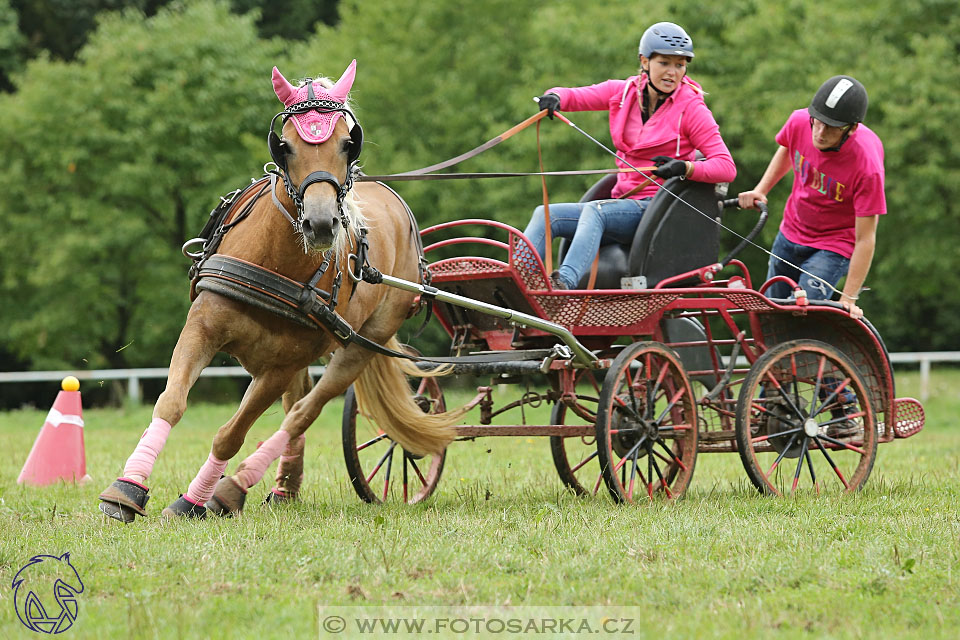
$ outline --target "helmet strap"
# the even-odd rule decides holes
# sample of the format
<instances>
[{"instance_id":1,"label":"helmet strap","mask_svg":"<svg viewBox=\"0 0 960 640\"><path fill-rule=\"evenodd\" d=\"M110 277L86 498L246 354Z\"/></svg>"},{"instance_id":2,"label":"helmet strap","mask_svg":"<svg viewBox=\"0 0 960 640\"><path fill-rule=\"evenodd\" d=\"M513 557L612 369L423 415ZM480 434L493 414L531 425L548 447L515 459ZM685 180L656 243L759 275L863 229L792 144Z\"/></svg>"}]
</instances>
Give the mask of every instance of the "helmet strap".
<instances>
[{"instance_id":1,"label":"helmet strap","mask_svg":"<svg viewBox=\"0 0 960 640\"><path fill-rule=\"evenodd\" d=\"M652 87L662 99L670 95L675 91L665 92L660 89L656 85L653 81L650 73L648 69L643 69L648 79L648 85Z\"/></svg>"}]
</instances>

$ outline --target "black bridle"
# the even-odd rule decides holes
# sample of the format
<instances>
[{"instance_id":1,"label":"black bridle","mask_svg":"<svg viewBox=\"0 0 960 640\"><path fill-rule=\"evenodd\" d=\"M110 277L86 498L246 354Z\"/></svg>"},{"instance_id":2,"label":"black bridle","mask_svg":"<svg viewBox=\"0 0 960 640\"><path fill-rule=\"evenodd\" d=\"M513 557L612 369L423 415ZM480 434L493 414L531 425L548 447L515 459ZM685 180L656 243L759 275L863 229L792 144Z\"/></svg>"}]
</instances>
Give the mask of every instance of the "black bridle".
<instances>
[{"instance_id":1,"label":"black bridle","mask_svg":"<svg viewBox=\"0 0 960 640\"><path fill-rule=\"evenodd\" d=\"M274 116L271 121L268 136L268 145L271 157L278 170L267 172L282 177L288 196L294 201L297 216L292 216L274 196L275 203L288 218L298 232L301 230L304 205L304 195L308 187L316 183L327 183L334 187L337 193L338 212L341 223L346 231L349 227L349 222L344 211L343 202L352 187L358 171L357 164L363 142L363 133L362 128L353 113L342 103L336 101L313 99L313 89L311 84L308 95L311 99L292 104ZM289 145L275 131L276 120L280 117L282 127L290 117L313 110L322 113L339 112L352 120L354 124L350 130L351 143L348 151L346 176L343 182L328 171L316 171L311 173L297 186L293 184L286 166L286 157L289 152Z\"/></svg>"}]
</instances>

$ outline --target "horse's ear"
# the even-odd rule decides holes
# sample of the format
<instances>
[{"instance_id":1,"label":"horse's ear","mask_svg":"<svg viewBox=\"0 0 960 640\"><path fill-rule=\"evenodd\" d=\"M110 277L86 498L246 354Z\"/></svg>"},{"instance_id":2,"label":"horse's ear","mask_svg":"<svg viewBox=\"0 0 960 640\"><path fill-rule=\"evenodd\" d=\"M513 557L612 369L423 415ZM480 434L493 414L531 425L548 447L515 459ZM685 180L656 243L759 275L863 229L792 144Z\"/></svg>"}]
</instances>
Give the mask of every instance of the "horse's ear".
<instances>
[{"instance_id":1,"label":"horse's ear","mask_svg":"<svg viewBox=\"0 0 960 640\"><path fill-rule=\"evenodd\" d=\"M295 95L295 89L284 77L280 72L277 67L274 67L272 74L272 81L277 96L285 106L289 106L289 101L293 99Z\"/></svg>"},{"instance_id":2,"label":"horse's ear","mask_svg":"<svg viewBox=\"0 0 960 640\"><path fill-rule=\"evenodd\" d=\"M59 557L59 560L68 562L69 563L70 558L70 554L68 551Z\"/></svg>"},{"instance_id":3,"label":"horse's ear","mask_svg":"<svg viewBox=\"0 0 960 640\"><path fill-rule=\"evenodd\" d=\"M341 102L345 102L347 96L351 88L355 78L356 66L355 58L350 64L336 83L329 91L330 95Z\"/></svg>"}]
</instances>

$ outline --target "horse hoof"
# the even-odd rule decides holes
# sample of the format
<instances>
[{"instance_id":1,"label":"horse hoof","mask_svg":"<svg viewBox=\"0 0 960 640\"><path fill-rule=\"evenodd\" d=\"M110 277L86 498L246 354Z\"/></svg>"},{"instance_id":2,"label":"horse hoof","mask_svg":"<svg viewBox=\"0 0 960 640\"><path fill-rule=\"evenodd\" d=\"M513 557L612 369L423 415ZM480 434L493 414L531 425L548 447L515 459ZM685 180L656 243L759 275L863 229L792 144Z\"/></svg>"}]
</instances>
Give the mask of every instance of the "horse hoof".
<instances>
[{"instance_id":1,"label":"horse hoof","mask_svg":"<svg viewBox=\"0 0 960 640\"><path fill-rule=\"evenodd\" d=\"M217 484L213 495L210 500L206 503L206 508L213 513L219 516L229 516L242 511L247 493L232 477L227 476L220 479Z\"/></svg>"},{"instance_id":2,"label":"horse hoof","mask_svg":"<svg viewBox=\"0 0 960 640\"><path fill-rule=\"evenodd\" d=\"M137 514L146 518L147 514L144 507L149 499L148 488L136 482L122 478L118 478L105 490L99 496L100 503L98 508L109 517L128 524L134 521Z\"/></svg>"},{"instance_id":3,"label":"horse hoof","mask_svg":"<svg viewBox=\"0 0 960 640\"><path fill-rule=\"evenodd\" d=\"M280 505L297 501L297 495L284 492L275 488L274 487L267 495L263 502L263 506L272 505Z\"/></svg>"},{"instance_id":4,"label":"horse hoof","mask_svg":"<svg viewBox=\"0 0 960 640\"><path fill-rule=\"evenodd\" d=\"M167 518L173 518L182 517L202 519L206 517L206 508L202 505L196 504L188 500L182 495L162 511L161 515Z\"/></svg>"}]
</instances>

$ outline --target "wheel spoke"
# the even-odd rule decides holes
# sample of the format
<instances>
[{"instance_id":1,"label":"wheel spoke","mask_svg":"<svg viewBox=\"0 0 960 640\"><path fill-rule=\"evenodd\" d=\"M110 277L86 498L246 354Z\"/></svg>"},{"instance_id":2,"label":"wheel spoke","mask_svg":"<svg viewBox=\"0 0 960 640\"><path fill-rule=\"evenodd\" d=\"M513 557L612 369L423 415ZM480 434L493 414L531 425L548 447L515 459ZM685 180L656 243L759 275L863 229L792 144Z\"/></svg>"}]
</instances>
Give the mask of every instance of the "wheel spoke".
<instances>
[{"instance_id":1,"label":"wheel spoke","mask_svg":"<svg viewBox=\"0 0 960 640\"><path fill-rule=\"evenodd\" d=\"M387 467L385 471L385 475L382 496L382 500L386 501L389 490L389 486L391 475L393 456L392 454L393 448L392 446L390 450L391 455L387 458Z\"/></svg>"},{"instance_id":2,"label":"wheel spoke","mask_svg":"<svg viewBox=\"0 0 960 640\"><path fill-rule=\"evenodd\" d=\"M796 468L791 491L795 492L797 488L802 467L804 460L804 454L806 454L809 437L804 436L801 446L801 456L798 457L798 462Z\"/></svg>"},{"instance_id":3,"label":"wheel spoke","mask_svg":"<svg viewBox=\"0 0 960 640\"><path fill-rule=\"evenodd\" d=\"M821 355L819 359L814 390L812 398L814 399L818 399L823 379L823 373L826 362L826 356Z\"/></svg>"},{"instance_id":4,"label":"wheel spoke","mask_svg":"<svg viewBox=\"0 0 960 640\"><path fill-rule=\"evenodd\" d=\"M751 408L767 415L775 417L779 421L785 423L792 427L801 428L802 423L794 420L794 419L787 416L782 416L776 415L764 406L760 404L759 405L755 399L751 403Z\"/></svg>"},{"instance_id":5,"label":"wheel spoke","mask_svg":"<svg viewBox=\"0 0 960 640\"><path fill-rule=\"evenodd\" d=\"M668 367L662 366L657 376L655 385L649 389L647 407L652 410L657 396L659 394L661 385L668 372Z\"/></svg>"},{"instance_id":6,"label":"wheel spoke","mask_svg":"<svg viewBox=\"0 0 960 640\"><path fill-rule=\"evenodd\" d=\"M818 485L811 457L809 451L809 447L805 447L804 452L804 457L806 460L813 484L816 491L819 495L819 485Z\"/></svg>"},{"instance_id":7,"label":"wheel spoke","mask_svg":"<svg viewBox=\"0 0 960 640\"><path fill-rule=\"evenodd\" d=\"M427 487L428 483L424 476L418 467L415 460L411 457L408 456L409 461L410 465L414 470L421 483L423 487Z\"/></svg>"},{"instance_id":8,"label":"wheel spoke","mask_svg":"<svg viewBox=\"0 0 960 640\"><path fill-rule=\"evenodd\" d=\"M790 449L793 445L796 440L797 434L794 434L791 438L787 445L781 453L778 456L775 461L766 474L767 478L774 471L786 454Z\"/></svg>"},{"instance_id":9,"label":"wheel spoke","mask_svg":"<svg viewBox=\"0 0 960 640\"><path fill-rule=\"evenodd\" d=\"M392 461L392 453L397 444L396 442L392 442L390 446L387 451L383 455L375 466L375 468L371 471L370 475L366 478L366 482L369 484L371 480L377 473L383 464L389 457Z\"/></svg>"},{"instance_id":10,"label":"wheel spoke","mask_svg":"<svg viewBox=\"0 0 960 640\"><path fill-rule=\"evenodd\" d=\"M799 377L796 360L796 354L792 353L790 357L791 370L791 374L793 378L793 386L795 406L801 406L799 385L798 383Z\"/></svg>"},{"instance_id":11,"label":"wheel spoke","mask_svg":"<svg viewBox=\"0 0 960 640\"><path fill-rule=\"evenodd\" d=\"M822 445L819 437L815 437L814 442L823 454L830 465L847 490L849 490L850 486L841 472L827 451Z\"/></svg>"},{"instance_id":12,"label":"wheel spoke","mask_svg":"<svg viewBox=\"0 0 960 640\"><path fill-rule=\"evenodd\" d=\"M686 388L681 388L676 392L655 422L658 424L663 421L668 412L670 412L683 395L685 395L687 390Z\"/></svg>"},{"instance_id":13,"label":"wheel spoke","mask_svg":"<svg viewBox=\"0 0 960 640\"><path fill-rule=\"evenodd\" d=\"M580 469L586 464L593 459L599 455L599 451L595 450L591 453L574 467L570 470L574 473Z\"/></svg>"},{"instance_id":14,"label":"wheel spoke","mask_svg":"<svg viewBox=\"0 0 960 640\"><path fill-rule=\"evenodd\" d=\"M862 449L841 441L825 435L819 435L818 437L823 439L842 448L844 448L853 451L862 455L866 455L866 451Z\"/></svg>"},{"instance_id":15,"label":"wheel spoke","mask_svg":"<svg viewBox=\"0 0 960 640\"><path fill-rule=\"evenodd\" d=\"M811 411L811 417L814 417L820 413L838 397L840 392L848 385L851 379L848 376L843 382L839 383L836 388L825 398L815 411Z\"/></svg>"},{"instance_id":16,"label":"wheel spoke","mask_svg":"<svg viewBox=\"0 0 960 640\"><path fill-rule=\"evenodd\" d=\"M799 409L793 402L789 394L782 386L773 374L772 371L767 371L766 375L774 385L774 387L792 411L796 417L803 421L804 417L802 413Z\"/></svg>"},{"instance_id":17,"label":"wheel spoke","mask_svg":"<svg viewBox=\"0 0 960 640\"><path fill-rule=\"evenodd\" d=\"M410 457L405 450L403 453L403 466L402 483L403 499L405 503L408 501L408 464L410 461Z\"/></svg>"},{"instance_id":18,"label":"wheel spoke","mask_svg":"<svg viewBox=\"0 0 960 640\"><path fill-rule=\"evenodd\" d=\"M386 433L383 433L368 441L356 447L356 451L360 451L388 437Z\"/></svg>"},{"instance_id":19,"label":"wheel spoke","mask_svg":"<svg viewBox=\"0 0 960 640\"><path fill-rule=\"evenodd\" d=\"M615 472L620 470L632 454L647 440L647 436L642 436L640 440L623 456L618 464L614 468Z\"/></svg>"},{"instance_id":20,"label":"wheel spoke","mask_svg":"<svg viewBox=\"0 0 960 640\"><path fill-rule=\"evenodd\" d=\"M635 451L632 460L630 479L627 494L629 500L632 501L633 497L634 485L637 472L638 452L639 451Z\"/></svg>"},{"instance_id":21,"label":"wheel spoke","mask_svg":"<svg viewBox=\"0 0 960 640\"><path fill-rule=\"evenodd\" d=\"M653 456L648 454L648 458L651 462L654 469L668 498L672 498L673 497L670 490L668 485L663 476L659 467L656 462L653 458Z\"/></svg>"},{"instance_id":22,"label":"wheel spoke","mask_svg":"<svg viewBox=\"0 0 960 640\"><path fill-rule=\"evenodd\" d=\"M628 413L632 418L638 421L642 420L638 410L634 407L628 406L624 400L618 396L614 398L614 399L621 409ZM630 396L632 403L635 398L632 393Z\"/></svg>"},{"instance_id":23,"label":"wheel spoke","mask_svg":"<svg viewBox=\"0 0 960 640\"><path fill-rule=\"evenodd\" d=\"M687 466L683 462L676 454L661 441L657 440L656 442L670 455L674 462L684 470L687 470ZM664 458L658 454L656 454L669 464L671 461Z\"/></svg>"},{"instance_id":24,"label":"wheel spoke","mask_svg":"<svg viewBox=\"0 0 960 640\"><path fill-rule=\"evenodd\" d=\"M789 435L794 435L802 431L802 427L798 427L793 429L757 437L758 438L751 439L751 443L756 443L766 441L775 438L777 438Z\"/></svg>"}]
</instances>

